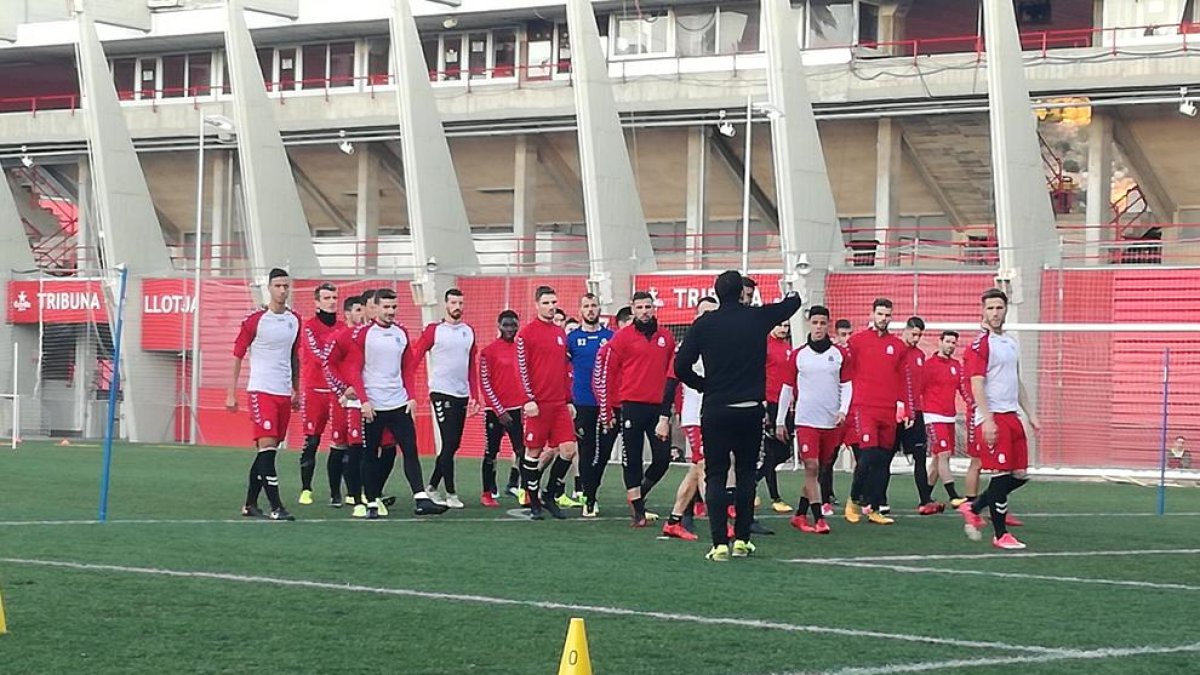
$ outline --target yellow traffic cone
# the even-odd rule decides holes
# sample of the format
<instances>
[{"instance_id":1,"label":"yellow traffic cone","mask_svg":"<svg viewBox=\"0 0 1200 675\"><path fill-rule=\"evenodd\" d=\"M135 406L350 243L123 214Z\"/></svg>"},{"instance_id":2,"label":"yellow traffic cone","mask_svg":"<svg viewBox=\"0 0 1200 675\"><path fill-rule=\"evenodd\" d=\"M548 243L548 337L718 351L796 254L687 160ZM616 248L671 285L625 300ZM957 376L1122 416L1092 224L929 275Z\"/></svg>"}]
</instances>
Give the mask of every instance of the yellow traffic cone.
<instances>
[{"instance_id":1,"label":"yellow traffic cone","mask_svg":"<svg viewBox=\"0 0 1200 675\"><path fill-rule=\"evenodd\" d=\"M584 621L582 618L571 618L563 653L560 663L558 675L592 675L592 671Z\"/></svg>"},{"instance_id":2,"label":"yellow traffic cone","mask_svg":"<svg viewBox=\"0 0 1200 675\"><path fill-rule=\"evenodd\" d=\"M0 635L6 634L7 630L4 610L2 596L0 596ZM584 648L586 653L586 644Z\"/></svg>"}]
</instances>

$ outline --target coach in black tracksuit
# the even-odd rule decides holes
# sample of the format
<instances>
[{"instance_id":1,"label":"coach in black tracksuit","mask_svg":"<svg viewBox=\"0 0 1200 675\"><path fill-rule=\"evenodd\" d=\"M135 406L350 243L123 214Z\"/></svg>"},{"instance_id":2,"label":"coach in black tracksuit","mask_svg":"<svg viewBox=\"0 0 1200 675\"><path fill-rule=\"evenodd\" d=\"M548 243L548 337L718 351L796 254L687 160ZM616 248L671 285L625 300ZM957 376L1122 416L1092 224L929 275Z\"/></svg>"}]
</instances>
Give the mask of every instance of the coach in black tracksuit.
<instances>
[{"instance_id":1,"label":"coach in black tracksuit","mask_svg":"<svg viewBox=\"0 0 1200 675\"><path fill-rule=\"evenodd\" d=\"M726 271L716 278L715 291L720 304L718 309L698 317L689 329L676 356L675 371L678 380L704 394L701 421L706 463L706 491L713 546L728 545L726 480L732 457L736 477L735 502L735 537L742 541L750 541L757 462L761 443L765 384L766 339L772 328L787 320L801 308L801 300L795 292L776 304L760 307L747 307L739 303L744 278L736 271ZM692 368L699 358L703 360L705 376L698 376Z\"/></svg>"}]
</instances>

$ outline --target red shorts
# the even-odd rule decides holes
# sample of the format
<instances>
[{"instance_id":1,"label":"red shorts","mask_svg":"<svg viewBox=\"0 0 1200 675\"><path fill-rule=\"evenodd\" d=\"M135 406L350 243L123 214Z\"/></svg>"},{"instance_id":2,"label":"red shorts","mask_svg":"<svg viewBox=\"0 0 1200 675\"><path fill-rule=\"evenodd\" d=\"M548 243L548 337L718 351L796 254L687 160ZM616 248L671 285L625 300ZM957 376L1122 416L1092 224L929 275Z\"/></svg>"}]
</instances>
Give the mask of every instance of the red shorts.
<instances>
[{"instance_id":1,"label":"red shorts","mask_svg":"<svg viewBox=\"0 0 1200 675\"><path fill-rule=\"evenodd\" d=\"M948 454L953 454L956 448L956 427L955 423L926 422L927 447L931 455Z\"/></svg>"},{"instance_id":2,"label":"red shorts","mask_svg":"<svg viewBox=\"0 0 1200 675\"><path fill-rule=\"evenodd\" d=\"M851 410L847 423L849 427L845 440L846 443L863 448L882 448L890 450L894 447L897 427L896 412L894 408L860 406Z\"/></svg>"},{"instance_id":3,"label":"red shorts","mask_svg":"<svg viewBox=\"0 0 1200 675\"><path fill-rule=\"evenodd\" d=\"M292 400L290 396L250 391L248 397L251 420L254 427L253 440L257 441L263 438L274 438L281 442L285 439L288 424L290 420Z\"/></svg>"},{"instance_id":4,"label":"red shorts","mask_svg":"<svg viewBox=\"0 0 1200 675\"><path fill-rule=\"evenodd\" d=\"M361 445L364 441L364 427L360 408L347 408L336 402L332 405L331 422L331 440L333 445L338 446Z\"/></svg>"},{"instance_id":5,"label":"red shorts","mask_svg":"<svg viewBox=\"0 0 1200 675\"><path fill-rule=\"evenodd\" d=\"M835 449L834 454L836 458L836 450L841 447L846 442L847 434L847 423L843 422L832 430L831 431L835 439Z\"/></svg>"},{"instance_id":6,"label":"red shorts","mask_svg":"<svg viewBox=\"0 0 1200 675\"><path fill-rule=\"evenodd\" d=\"M1004 473L1028 469L1028 447L1026 433L1020 417L1015 413L994 413L993 417L998 429L995 445L987 446L981 425L977 426L974 433L976 448L984 470Z\"/></svg>"},{"instance_id":7,"label":"red shorts","mask_svg":"<svg viewBox=\"0 0 1200 675\"><path fill-rule=\"evenodd\" d=\"M525 417L525 446L529 449L556 448L567 443L575 442L576 438L573 421L567 403L548 403L539 405L539 414L535 417Z\"/></svg>"},{"instance_id":8,"label":"red shorts","mask_svg":"<svg viewBox=\"0 0 1200 675\"><path fill-rule=\"evenodd\" d=\"M694 465L704 460L703 438L702 434L701 427L697 425L682 426L682 428L690 451L691 461Z\"/></svg>"},{"instance_id":9,"label":"red shorts","mask_svg":"<svg viewBox=\"0 0 1200 675\"><path fill-rule=\"evenodd\" d=\"M840 434L837 429L821 429L804 426L797 426L795 430L795 440L802 460L815 460L822 464L827 464L832 462L836 455L836 451L839 446L838 441Z\"/></svg>"},{"instance_id":10,"label":"red shorts","mask_svg":"<svg viewBox=\"0 0 1200 675\"><path fill-rule=\"evenodd\" d=\"M302 400L301 407L303 427L305 436L321 436L330 420L332 407L336 404L336 399L331 391L325 390L306 389L302 393Z\"/></svg>"}]
</instances>

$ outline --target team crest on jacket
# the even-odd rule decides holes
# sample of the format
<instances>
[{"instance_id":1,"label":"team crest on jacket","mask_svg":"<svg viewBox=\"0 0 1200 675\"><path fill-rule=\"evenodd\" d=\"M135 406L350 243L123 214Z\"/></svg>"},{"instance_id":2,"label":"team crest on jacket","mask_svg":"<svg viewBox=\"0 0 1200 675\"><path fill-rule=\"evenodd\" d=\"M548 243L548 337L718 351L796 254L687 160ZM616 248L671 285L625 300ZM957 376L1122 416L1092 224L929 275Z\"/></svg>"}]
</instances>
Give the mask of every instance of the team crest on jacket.
<instances>
[{"instance_id":1,"label":"team crest on jacket","mask_svg":"<svg viewBox=\"0 0 1200 675\"><path fill-rule=\"evenodd\" d=\"M894 353L894 349L892 345L888 345L886 348L886 354L889 355L893 355Z\"/></svg>"},{"instance_id":2,"label":"team crest on jacket","mask_svg":"<svg viewBox=\"0 0 1200 675\"><path fill-rule=\"evenodd\" d=\"M560 346L564 346L564 340L562 336L557 336L556 339L558 345Z\"/></svg>"},{"instance_id":3,"label":"team crest on jacket","mask_svg":"<svg viewBox=\"0 0 1200 675\"><path fill-rule=\"evenodd\" d=\"M666 346L666 342L664 337L663 336L659 336L657 343L659 347L664 347Z\"/></svg>"},{"instance_id":4,"label":"team crest on jacket","mask_svg":"<svg viewBox=\"0 0 1200 675\"><path fill-rule=\"evenodd\" d=\"M918 357L916 362L918 366L922 366L924 361L924 359L920 357Z\"/></svg>"},{"instance_id":5,"label":"team crest on jacket","mask_svg":"<svg viewBox=\"0 0 1200 675\"><path fill-rule=\"evenodd\" d=\"M953 377L957 375L957 370L953 365L950 369L950 373Z\"/></svg>"}]
</instances>

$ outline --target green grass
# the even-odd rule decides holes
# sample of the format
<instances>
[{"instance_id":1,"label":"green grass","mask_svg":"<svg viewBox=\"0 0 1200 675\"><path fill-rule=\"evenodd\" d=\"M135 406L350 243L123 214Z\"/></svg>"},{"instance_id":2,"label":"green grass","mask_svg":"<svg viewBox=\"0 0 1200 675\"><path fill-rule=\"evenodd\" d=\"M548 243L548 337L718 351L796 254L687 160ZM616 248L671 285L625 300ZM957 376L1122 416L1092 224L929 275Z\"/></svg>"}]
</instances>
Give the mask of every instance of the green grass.
<instances>
[{"instance_id":1,"label":"green grass","mask_svg":"<svg viewBox=\"0 0 1200 675\"><path fill-rule=\"evenodd\" d=\"M26 443L16 453L0 449L0 581L10 632L0 638L0 673L223 672L555 673L569 617L585 617L596 673L721 673L820 672L926 662L1040 656L1030 651L900 640L903 635L1071 650L1195 645L1200 555L1174 554L920 560L871 564L1178 585L1168 588L982 575L924 573L783 561L798 559L992 553L990 545L965 540L958 516L903 517L891 529L832 520L833 536L800 535L779 518L763 519L779 533L758 539L758 558L718 564L703 561L706 544L656 540L657 529L632 531L625 520L619 470L609 467L600 521L526 522L476 506L429 521L411 520L401 499L388 522L350 521L348 510L294 506L298 523L245 522L236 516L251 456L246 451L121 445L115 452L109 524L61 522L94 520L100 473L100 448ZM1151 514L1156 492L1122 484L1034 483L1013 496L1012 506L1028 523L1018 532L1034 552L1200 548L1200 521L1193 517L1061 517L1065 514ZM1194 670L1198 653L1190 652L944 668L936 672L1009 673L1176 673ZM66 569L10 560L50 561L267 577L334 584L335 589L103 569ZM349 585L525 601L525 605L352 590ZM1177 488L1168 497L1172 513L1200 512L1200 489ZM914 492L907 477L895 477L890 494L898 513L911 513ZM683 469L674 468L649 500L664 515ZM294 453L280 460L285 495L291 502L298 487ZM802 632L784 628L802 625L885 633L895 637ZM460 484L478 487L478 462L459 460ZM534 606L535 601L638 611L624 616L587 609ZM760 625L704 624L694 618L727 618L768 622ZM798 475L782 478L787 495L797 494Z\"/></svg>"}]
</instances>

